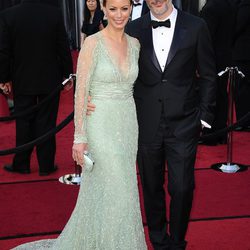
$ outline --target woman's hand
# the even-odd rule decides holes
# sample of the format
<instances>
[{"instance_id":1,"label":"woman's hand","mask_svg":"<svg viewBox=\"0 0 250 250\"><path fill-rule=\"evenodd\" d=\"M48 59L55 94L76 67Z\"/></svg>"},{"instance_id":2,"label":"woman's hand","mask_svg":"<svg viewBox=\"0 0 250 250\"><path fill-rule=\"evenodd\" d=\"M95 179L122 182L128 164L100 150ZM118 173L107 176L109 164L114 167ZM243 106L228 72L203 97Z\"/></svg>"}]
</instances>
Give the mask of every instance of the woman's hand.
<instances>
[{"instance_id":1,"label":"woman's hand","mask_svg":"<svg viewBox=\"0 0 250 250\"><path fill-rule=\"evenodd\" d=\"M87 151L87 143L78 143L76 144L77 143L73 144L72 151L72 156L75 162L82 167L83 167L84 163L84 151Z\"/></svg>"}]
</instances>

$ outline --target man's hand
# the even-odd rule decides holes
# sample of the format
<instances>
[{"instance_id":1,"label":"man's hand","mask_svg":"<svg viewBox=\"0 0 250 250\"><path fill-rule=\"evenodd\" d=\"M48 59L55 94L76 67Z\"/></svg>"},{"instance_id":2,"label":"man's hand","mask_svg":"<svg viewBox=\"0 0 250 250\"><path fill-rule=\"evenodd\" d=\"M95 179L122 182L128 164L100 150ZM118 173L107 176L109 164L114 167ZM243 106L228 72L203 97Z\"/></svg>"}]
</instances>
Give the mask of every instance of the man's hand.
<instances>
[{"instance_id":1,"label":"man's hand","mask_svg":"<svg viewBox=\"0 0 250 250\"><path fill-rule=\"evenodd\" d=\"M87 111L86 115L87 113L87 115L91 115L91 113L95 111L96 106L92 103L91 102L91 96L88 96Z\"/></svg>"},{"instance_id":2,"label":"man's hand","mask_svg":"<svg viewBox=\"0 0 250 250\"><path fill-rule=\"evenodd\" d=\"M11 90L11 82L6 82L8 83L0 83L0 89L2 89L3 93L7 95L10 94Z\"/></svg>"}]
</instances>

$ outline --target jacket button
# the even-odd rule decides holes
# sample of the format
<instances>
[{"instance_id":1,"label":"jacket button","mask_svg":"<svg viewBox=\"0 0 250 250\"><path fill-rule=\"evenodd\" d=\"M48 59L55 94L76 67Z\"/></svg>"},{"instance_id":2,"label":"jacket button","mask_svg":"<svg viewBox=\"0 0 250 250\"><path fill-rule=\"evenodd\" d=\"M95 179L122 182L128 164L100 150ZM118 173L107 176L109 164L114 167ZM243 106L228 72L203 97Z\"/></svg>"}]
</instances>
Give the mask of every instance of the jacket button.
<instances>
[{"instance_id":1,"label":"jacket button","mask_svg":"<svg viewBox=\"0 0 250 250\"><path fill-rule=\"evenodd\" d=\"M161 104L162 100L162 99L158 99L158 100Z\"/></svg>"}]
</instances>

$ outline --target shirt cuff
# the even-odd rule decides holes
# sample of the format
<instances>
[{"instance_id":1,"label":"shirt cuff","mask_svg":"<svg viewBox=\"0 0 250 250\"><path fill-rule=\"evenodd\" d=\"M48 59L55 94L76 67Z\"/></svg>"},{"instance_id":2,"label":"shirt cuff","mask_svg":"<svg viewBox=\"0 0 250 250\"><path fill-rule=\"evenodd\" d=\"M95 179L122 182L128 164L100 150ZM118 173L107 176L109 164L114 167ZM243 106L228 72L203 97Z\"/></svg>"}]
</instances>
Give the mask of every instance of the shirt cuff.
<instances>
[{"instance_id":1,"label":"shirt cuff","mask_svg":"<svg viewBox=\"0 0 250 250\"><path fill-rule=\"evenodd\" d=\"M202 119L201 122L202 126L210 129L211 127L211 125L210 125L204 121Z\"/></svg>"}]
</instances>

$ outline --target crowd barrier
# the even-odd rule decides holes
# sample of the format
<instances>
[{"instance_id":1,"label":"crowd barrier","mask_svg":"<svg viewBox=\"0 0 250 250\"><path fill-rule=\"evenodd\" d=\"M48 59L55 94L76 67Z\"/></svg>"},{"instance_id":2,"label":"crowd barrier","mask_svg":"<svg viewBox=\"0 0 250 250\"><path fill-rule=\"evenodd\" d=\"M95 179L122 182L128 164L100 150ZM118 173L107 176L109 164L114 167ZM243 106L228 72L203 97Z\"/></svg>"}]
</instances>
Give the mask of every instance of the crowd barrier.
<instances>
[{"instance_id":1,"label":"crowd barrier","mask_svg":"<svg viewBox=\"0 0 250 250\"><path fill-rule=\"evenodd\" d=\"M24 110L24 111L17 114L14 114L10 116L0 117L0 122L2 122L14 120L17 118L30 114L36 111L45 103L53 98L57 93L63 89L66 83L72 79L74 80L75 76L75 74L70 74L69 78L66 79L59 85L43 100L38 104L37 105L30 108L31 109Z\"/></svg>"},{"instance_id":2,"label":"crowd barrier","mask_svg":"<svg viewBox=\"0 0 250 250\"><path fill-rule=\"evenodd\" d=\"M45 134L36 139L25 144L17 147L4 150L0 150L0 156L5 155L19 153L28 149L33 148L33 147L42 143L52 136L54 135L61 130L73 119L74 114L73 111L70 115L54 128L49 131ZM0 122L13 120L15 119L26 115L36 111L37 110L46 102L53 98L57 93L57 92L61 91L66 84L72 79L75 81L75 74L70 74L68 78L66 79L45 98L42 102L31 108L20 113L5 117L0 117Z\"/></svg>"},{"instance_id":3,"label":"crowd barrier","mask_svg":"<svg viewBox=\"0 0 250 250\"><path fill-rule=\"evenodd\" d=\"M11 154L19 153L42 143L52 136L53 136L60 131L68 124L72 121L74 116L74 112L70 113L68 117L59 124L53 129L47 132L47 133L40 137L26 144L17 147L11 148L10 149L0 150L0 156ZM9 116L4 117L0 117L0 122L9 121L24 116L33 112L34 112L40 108L40 106L54 97L58 91L61 91L64 86L69 80L74 79L75 81L75 75L71 74L68 79L67 79L60 84L51 94L40 103L37 105L31 108L20 113ZM229 124L229 126L215 132L201 136L201 140L210 138L210 139L215 137L215 138L226 133L229 133L241 126L250 122L250 112L247 113L249 114L247 114L234 124ZM215 168L218 168L217 164ZM215 169L214 165L212 167Z\"/></svg>"}]
</instances>

